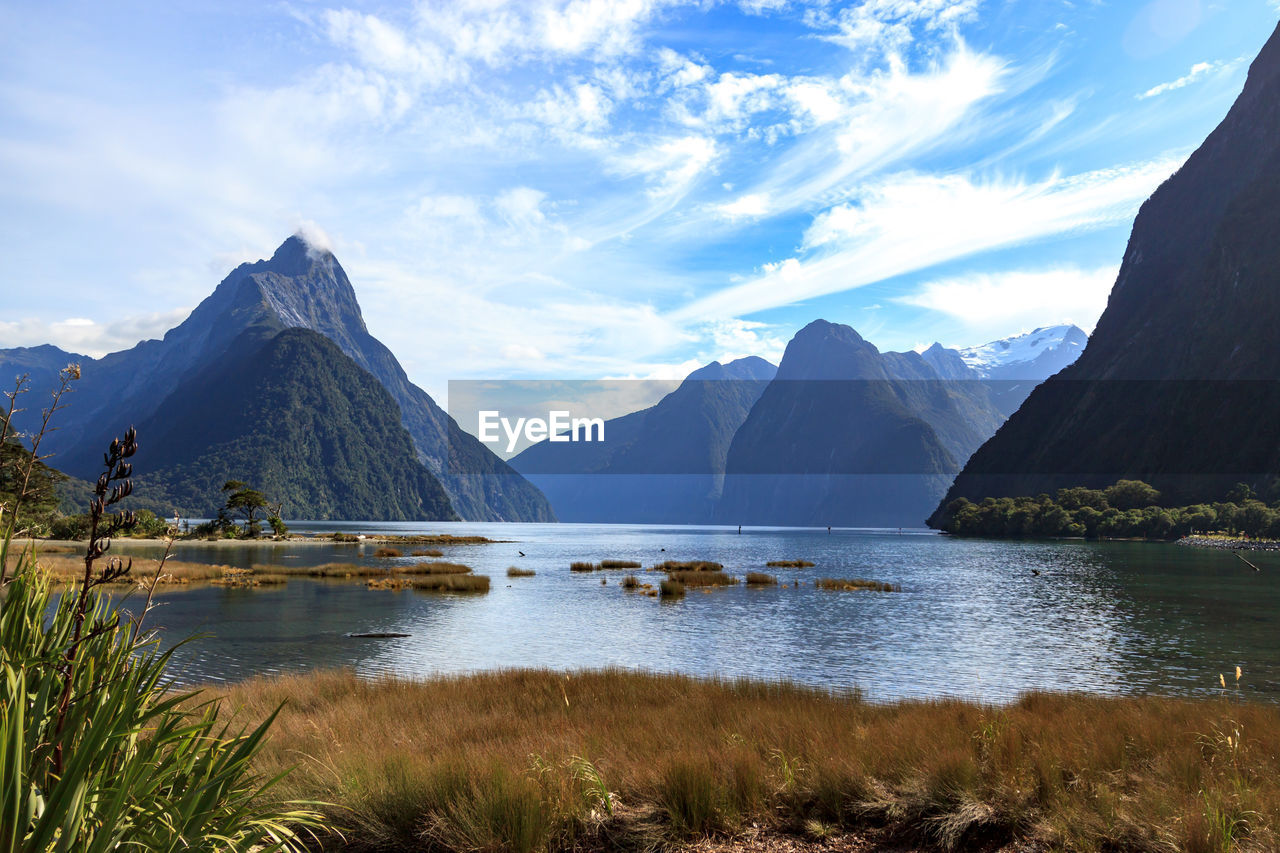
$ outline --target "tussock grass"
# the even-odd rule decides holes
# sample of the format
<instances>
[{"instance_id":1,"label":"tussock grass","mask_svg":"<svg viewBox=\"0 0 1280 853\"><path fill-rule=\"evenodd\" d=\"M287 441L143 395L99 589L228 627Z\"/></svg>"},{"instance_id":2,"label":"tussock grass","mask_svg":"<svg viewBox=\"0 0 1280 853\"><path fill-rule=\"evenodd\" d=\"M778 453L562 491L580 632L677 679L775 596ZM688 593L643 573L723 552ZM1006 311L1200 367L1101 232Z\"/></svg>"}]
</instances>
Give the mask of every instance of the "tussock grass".
<instances>
[{"instance_id":1,"label":"tussock grass","mask_svg":"<svg viewBox=\"0 0 1280 853\"><path fill-rule=\"evenodd\" d=\"M850 579L822 578L815 581L815 585L818 589L841 591L862 591L901 592L901 586L893 583L857 578Z\"/></svg>"},{"instance_id":2,"label":"tussock grass","mask_svg":"<svg viewBox=\"0 0 1280 853\"><path fill-rule=\"evenodd\" d=\"M186 562L169 559L165 564L163 573L157 585L179 585L220 580L229 573L240 571L229 566ZM64 552L48 553L42 548L36 548L36 565L47 574L53 584L59 586L78 582L84 571L84 556ZM159 560L134 556L131 574L109 585L115 586L133 586L139 583L149 583L159 565ZM6 562L4 577L10 577L18 558L18 549L14 548L10 553Z\"/></svg>"},{"instance_id":3,"label":"tussock grass","mask_svg":"<svg viewBox=\"0 0 1280 853\"><path fill-rule=\"evenodd\" d=\"M396 558L404 556L399 548L382 546L375 549L373 556L380 558Z\"/></svg>"},{"instance_id":4,"label":"tussock grass","mask_svg":"<svg viewBox=\"0 0 1280 853\"><path fill-rule=\"evenodd\" d=\"M659 586L658 592L660 597L669 598L682 597L686 594L686 589L685 585L677 580L672 579L662 580Z\"/></svg>"},{"instance_id":5,"label":"tussock grass","mask_svg":"<svg viewBox=\"0 0 1280 853\"><path fill-rule=\"evenodd\" d=\"M723 570L723 565L719 563L710 561L680 561L668 560L653 566L650 570L667 572L678 571L696 571L717 572Z\"/></svg>"},{"instance_id":6,"label":"tussock grass","mask_svg":"<svg viewBox=\"0 0 1280 853\"><path fill-rule=\"evenodd\" d=\"M570 571L584 573L598 571L603 567L599 564L583 561L575 561L570 564Z\"/></svg>"},{"instance_id":7,"label":"tussock grass","mask_svg":"<svg viewBox=\"0 0 1280 853\"><path fill-rule=\"evenodd\" d=\"M641 568L642 564L636 561L609 559L601 560L600 567L603 569L620 569Z\"/></svg>"},{"instance_id":8,"label":"tussock grass","mask_svg":"<svg viewBox=\"0 0 1280 853\"><path fill-rule=\"evenodd\" d=\"M428 548L426 549L416 549L411 552L411 556L416 557L439 557L443 556L444 551L434 548Z\"/></svg>"},{"instance_id":9,"label":"tussock grass","mask_svg":"<svg viewBox=\"0 0 1280 853\"><path fill-rule=\"evenodd\" d=\"M497 541L478 535L427 534L423 535L386 535L364 536L359 534L334 532L326 534L317 534L316 538L329 539L335 542L353 543L361 541L392 545L438 545L442 546L478 544L491 544Z\"/></svg>"},{"instance_id":10,"label":"tussock grass","mask_svg":"<svg viewBox=\"0 0 1280 853\"><path fill-rule=\"evenodd\" d=\"M805 560L775 560L766 562L766 567L781 568L806 568L813 567L817 564L813 562Z\"/></svg>"},{"instance_id":11,"label":"tussock grass","mask_svg":"<svg viewBox=\"0 0 1280 853\"><path fill-rule=\"evenodd\" d=\"M641 588L641 581L634 575L627 575L622 580L621 585L624 589L631 590L635 590Z\"/></svg>"},{"instance_id":12,"label":"tussock grass","mask_svg":"<svg viewBox=\"0 0 1280 853\"><path fill-rule=\"evenodd\" d=\"M461 574L444 574L440 575L416 576L411 579L410 583L413 589L424 591L474 592L487 593L490 589L490 577L481 575Z\"/></svg>"},{"instance_id":13,"label":"tussock grass","mask_svg":"<svg viewBox=\"0 0 1280 853\"><path fill-rule=\"evenodd\" d=\"M775 586L779 583L777 577L769 574L758 572L748 572L746 576L745 581L748 586Z\"/></svg>"},{"instance_id":14,"label":"tussock grass","mask_svg":"<svg viewBox=\"0 0 1280 853\"><path fill-rule=\"evenodd\" d=\"M531 577L536 575L536 571L531 569L525 569L513 566L508 568L506 573L508 577Z\"/></svg>"},{"instance_id":15,"label":"tussock grass","mask_svg":"<svg viewBox=\"0 0 1280 853\"><path fill-rule=\"evenodd\" d=\"M1047 849L1077 851L1259 851L1280 849L1280 707L1260 704L1034 693L1004 707L949 700L870 704L855 696L778 683L706 681L680 676L608 671L571 674L535 671L509 671L427 681L364 680L340 671L251 681L226 690L239 720L262 720L283 703L258 767L267 774L297 765L275 796L329 802L331 819L373 850L419 850L427 827L430 844L444 850L643 849L702 834L734 831L750 825L813 834L876 827L921 849ZM598 783L573 765L585 755Z\"/></svg>"},{"instance_id":16,"label":"tussock grass","mask_svg":"<svg viewBox=\"0 0 1280 853\"><path fill-rule=\"evenodd\" d=\"M718 571L673 571L668 573L668 578L687 587L706 587L734 585L739 582L737 578Z\"/></svg>"}]
</instances>

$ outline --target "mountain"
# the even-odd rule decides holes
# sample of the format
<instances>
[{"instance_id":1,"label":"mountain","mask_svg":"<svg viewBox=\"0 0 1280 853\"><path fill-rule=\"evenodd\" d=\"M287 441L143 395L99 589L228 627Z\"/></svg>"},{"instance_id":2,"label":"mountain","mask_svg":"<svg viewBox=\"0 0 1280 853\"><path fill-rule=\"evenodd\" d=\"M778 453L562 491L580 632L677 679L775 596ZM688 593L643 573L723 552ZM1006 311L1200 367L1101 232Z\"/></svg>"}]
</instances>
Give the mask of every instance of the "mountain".
<instances>
[{"instance_id":1,"label":"mountain","mask_svg":"<svg viewBox=\"0 0 1280 853\"><path fill-rule=\"evenodd\" d=\"M1147 479L1180 504L1219 498L1234 481L1263 482L1280 473L1280 444L1270 426L1280 420L1280 391L1277 387L1280 341L1274 326L1280 311L1280 65L1280 27L1250 67L1245 88L1223 121L1177 172L1145 202L1135 220L1123 261L1106 309L1078 361L1035 389L1015 415L973 456L948 493L944 504L955 498L1037 494L1068 485L1103 485L1122 477Z\"/></svg>"},{"instance_id":2,"label":"mountain","mask_svg":"<svg viewBox=\"0 0 1280 853\"><path fill-rule=\"evenodd\" d=\"M232 354L241 335L268 337L290 328L305 328L325 336L388 391L414 444L416 456L445 488L457 513L472 520L554 521L550 506L538 491L472 437L462 432L425 392L410 383L395 357L367 331L351 283L333 253L310 246L296 235L285 241L269 259L241 265L232 271L183 323L166 333L162 341L151 340L95 360L45 348L0 351L0 374L22 371L27 363L46 371L61 360L81 362L82 378L48 446L58 453L58 466L72 475L95 478L102 446L131 423L139 423L153 415L168 393ZM40 390L50 385L50 378L32 368L33 387ZM19 423L28 429L33 412L27 412Z\"/></svg>"},{"instance_id":3,"label":"mountain","mask_svg":"<svg viewBox=\"0 0 1280 853\"><path fill-rule=\"evenodd\" d=\"M943 348L938 342L921 354L945 379L979 379L987 384L999 410L1007 417L1017 410L1036 385L1073 363L1080 355L1088 341L1087 334L1073 324L1036 328L1031 332L960 350Z\"/></svg>"},{"instance_id":4,"label":"mountain","mask_svg":"<svg viewBox=\"0 0 1280 853\"><path fill-rule=\"evenodd\" d=\"M533 445L510 460L511 465L531 480L549 498L558 518L570 522L709 524L721 492L726 458L732 437L776 371L772 364L755 356L724 363L714 362L691 373L678 388L651 407L605 422L604 442L556 443L545 441Z\"/></svg>"},{"instance_id":5,"label":"mountain","mask_svg":"<svg viewBox=\"0 0 1280 853\"><path fill-rule=\"evenodd\" d=\"M210 363L176 388L138 427L143 452L138 455L136 485L139 493L168 501L184 515L212 516L223 502L221 486L229 478L243 479L283 505L287 517L311 519L445 520L456 518L442 484L421 464L390 393L328 339L308 329L294 328L272 334L250 331L235 340L227 357Z\"/></svg>"},{"instance_id":6,"label":"mountain","mask_svg":"<svg viewBox=\"0 0 1280 853\"><path fill-rule=\"evenodd\" d=\"M968 454L995 430L1002 419L982 382L945 380L919 353L882 353L850 327L818 320L801 329L789 343L776 373L735 435L728 453L723 495L715 513L718 522L732 524L904 526L920 524Z\"/></svg>"}]
</instances>

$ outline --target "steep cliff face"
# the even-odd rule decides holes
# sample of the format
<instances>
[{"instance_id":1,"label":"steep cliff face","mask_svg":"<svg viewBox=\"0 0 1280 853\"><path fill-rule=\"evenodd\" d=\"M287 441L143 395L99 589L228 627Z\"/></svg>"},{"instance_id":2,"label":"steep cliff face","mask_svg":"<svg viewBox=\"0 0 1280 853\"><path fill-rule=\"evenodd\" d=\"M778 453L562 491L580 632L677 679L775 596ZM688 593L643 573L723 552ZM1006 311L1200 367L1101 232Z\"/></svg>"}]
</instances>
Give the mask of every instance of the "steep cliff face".
<instances>
[{"instance_id":1,"label":"steep cliff face","mask_svg":"<svg viewBox=\"0 0 1280 853\"><path fill-rule=\"evenodd\" d=\"M1280 472L1280 445L1273 426L1280 421L1280 335L1275 334L1280 315L1280 28L1252 64L1244 90L1223 121L1193 155L1140 209L1107 307L1081 357L1070 367L1036 389L1004 426L970 460L944 500L1039 493L1067 485L1102 485L1119 477L1140 477L1156 483L1180 501L1215 499L1234 482L1266 479Z\"/></svg>"}]
</instances>

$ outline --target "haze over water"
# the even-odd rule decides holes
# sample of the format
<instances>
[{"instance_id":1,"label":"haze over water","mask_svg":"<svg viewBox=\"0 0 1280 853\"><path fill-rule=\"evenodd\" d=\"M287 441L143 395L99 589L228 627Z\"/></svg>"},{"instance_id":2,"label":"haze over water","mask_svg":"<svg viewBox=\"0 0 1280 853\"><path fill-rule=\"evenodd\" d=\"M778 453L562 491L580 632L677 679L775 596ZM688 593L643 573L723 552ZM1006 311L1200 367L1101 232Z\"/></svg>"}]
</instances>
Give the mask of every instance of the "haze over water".
<instances>
[{"instance_id":1,"label":"haze over water","mask_svg":"<svg viewBox=\"0 0 1280 853\"><path fill-rule=\"evenodd\" d=\"M236 680L257 674L345 666L365 675L425 676L501 668L546 667L563 670L615 667L758 679L787 679L830 688L858 688L873 700L949 696L1004 701L1030 690L1090 691L1111 694L1215 695L1220 674L1243 668L1242 693L1249 697L1280 701L1280 555L1250 554L1256 573L1230 553L1151 543L997 542L953 539L920 531L894 531L708 528L607 525L447 524L448 532L516 541L446 548L444 558L465 563L494 581L487 596L367 590L362 582L294 579L279 588L237 589L207 586L165 593L149 622L171 640L203 633L179 653L184 682ZM668 602L625 591L618 584L628 571L570 574L570 561L632 558L649 566L667 559L718 561L739 578L751 569L776 574L785 587L756 589L739 585ZM339 561L385 564L368 545L265 544L246 549L181 544L177 559L232 564L316 564ZM812 587L817 577L862 577L902 584L901 593L827 592ZM319 523L293 529L399 533L441 532L441 525ZM765 569L766 560L811 559L815 569ZM409 633L398 639L348 639L348 632ZM536 577L508 579L506 568L536 569ZM657 584L663 574L636 570L642 582ZM150 549L121 541L121 551L152 553Z\"/></svg>"}]
</instances>

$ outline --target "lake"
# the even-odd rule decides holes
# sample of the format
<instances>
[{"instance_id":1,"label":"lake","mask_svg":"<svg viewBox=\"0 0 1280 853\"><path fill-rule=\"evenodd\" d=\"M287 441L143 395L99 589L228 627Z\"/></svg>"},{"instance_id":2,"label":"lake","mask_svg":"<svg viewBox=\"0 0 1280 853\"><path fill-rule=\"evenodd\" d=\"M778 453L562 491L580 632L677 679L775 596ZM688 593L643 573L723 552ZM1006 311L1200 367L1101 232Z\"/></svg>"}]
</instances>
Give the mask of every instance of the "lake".
<instances>
[{"instance_id":1,"label":"lake","mask_svg":"<svg viewBox=\"0 0 1280 853\"><path fill-rule=\"evenodd\" d=\"M787 679L826 687L859 688L872 700L949 696L1001 701L1035 689L1125 694L1217 695L1219 672L1234 686L1234 667L1243 667L1242 695L1280 701L1280 554L1248 554L1263 571L1255 572L1230 553L1151 543L1015 542L957 540L923 531L713 528L561 524L342 524L293 524L293 530L475 534L512 542L446 548L445 558L465 563L494 580L488 595L376 591L352 581L291 579L285 586L251 590L205 586L166 592L148 620L168 641L200 633L179 652L182 678L187 683L235 680L259 674L342 666L364 674L419 676L513 667L568 669L612 667L760 679ZM738 577L753 569L777 575L785 587L756 589L739 585L669 601L623 591L618 582L629 572L569 573L570 561L612 559L640 560L646 567L666 559L714 559ZM240 565L349 561L381 564L370 544L265 544L241 549L182 542L177 559ZM824 576L869 578L902 584L899 593L833 592L814 589L813 579ZM766 560L807 559L818 565L807 570L764 569ZM353 639L350 632L406 632L401 639ZM156 554L152 548L121 540L112 552ZM536 577L508 579L505 570L512 565L537 571ZM642 581L656 584L661 574L637 571Z\"/></svg>"}]
</instances>

